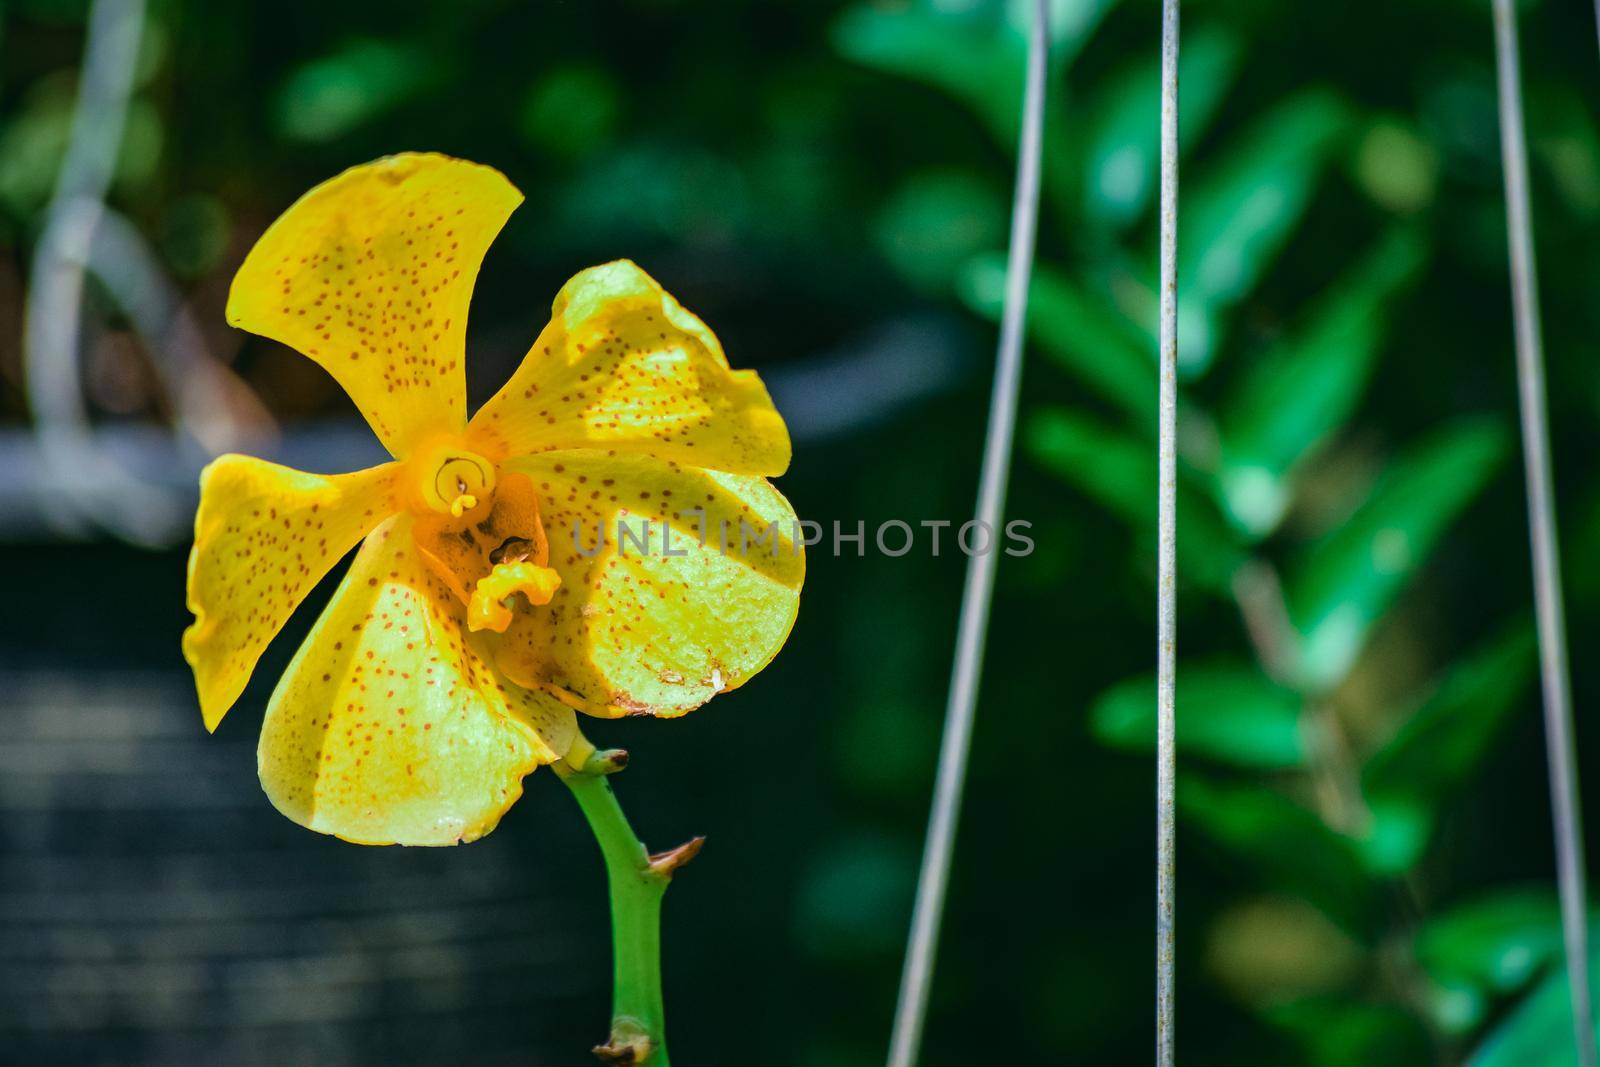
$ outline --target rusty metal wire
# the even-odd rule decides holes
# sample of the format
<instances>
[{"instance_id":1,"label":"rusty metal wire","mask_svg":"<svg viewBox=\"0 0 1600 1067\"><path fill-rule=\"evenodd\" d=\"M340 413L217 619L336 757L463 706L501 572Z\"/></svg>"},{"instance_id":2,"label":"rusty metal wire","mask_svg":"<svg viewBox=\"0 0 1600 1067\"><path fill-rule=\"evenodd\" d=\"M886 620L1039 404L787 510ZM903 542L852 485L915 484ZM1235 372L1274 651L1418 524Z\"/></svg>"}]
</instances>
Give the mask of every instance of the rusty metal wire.
<instances>
[{"instance_id":1,"label":"rusty metal wire","mask_svg":"<svg viewBox=\"0 0 1600 1067\"><path fill-rule=\"evenodd\" d=\"M1174 947L1175 859L1175 766L1176 527L1177 313L1178 105L1179 0L1164 0L1162 22L1160 136L1161 149L1159 262L1160 266L1159 336L1158 553L1157 780L1156 1061L1160 1067L1171 1067L1174 1059L1175 1035Z\"/></svg>"}]
</instances>

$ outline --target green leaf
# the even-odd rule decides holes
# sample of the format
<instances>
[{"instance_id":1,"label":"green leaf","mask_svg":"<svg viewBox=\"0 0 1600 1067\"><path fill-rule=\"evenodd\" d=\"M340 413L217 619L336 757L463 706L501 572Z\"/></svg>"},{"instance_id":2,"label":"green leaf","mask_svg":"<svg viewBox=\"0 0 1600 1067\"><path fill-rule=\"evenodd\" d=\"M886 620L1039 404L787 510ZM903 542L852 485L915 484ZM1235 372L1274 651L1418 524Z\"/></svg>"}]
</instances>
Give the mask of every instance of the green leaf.
<instances>
[{"instance_id":1,"label":"green leaf","mask_svg":"<svg viewBox=\"0 0 1600 1067\"><path fill-rule=\"evenodd\" d=\"M1275 529L1289 502L1288 477L1298 462L1350 417L1362 395L1383 340L1386 325L1385 304L1417 274L1424 259L1425 243L1414 230L1395 230L1324 299L1301 330L1262 355L1221 411L1223 465L1220 484L1228 514L1242 530L1257 538Z\"/></svg>"},{"instance_id":2,"label":"green leaf","mask_svg":"<svg viewBox=\"0 0 1600 1067\"><path fill-rule=\"evenodd\" d=\"M1336 96L1322 91L1308 91L1277 106L1249 130L1218 164L1194 168L1199 172L1185 186L1186 197L1180 217L1179 263L1180 309L1189 308L1189 329L1180 326L1180 361L1192 375L1208 367L1216 344L1220 313L1251 291L1287 240L1306 208L1338 134L1346 128L1349 113Z\"/></svg>"},{"instance_id":3,"label":"green leaf","mask_svg":"<svg viewBox=\"0 0 1600 1067\"><path fill-rule=\"evenodd\" d=\"M1048 468L1129 522L1141 527L1153 524L1155 512L1154 486L1155 458L1150 448L1113 428L1098 423L1088 417L1059 408L1050 407L1037 410L1026 417L1024 428L1025 447Z\"/></svg>"},{"instance_id":4,"label":"green leaf","mask_svg":"<svg viewBox=\"0 0 1600 1067\"><path fill-rule=\"evenodd\" d=\"M1422 210L1434 199L1439 176L1440 162L1437 146L1417 132L1406 119L1384 116L1370 120L1350 161L1351 176L1375 203L1388 210L1403 215L1410 215Z\"/></svg>"},{"instance_id":5,"label":"green leaf","mask_svg":"<svg viewBox=\"0 0 1600 1067\"><path fill-rule=\"evenodd\" d=\"M326 142L348 134L423 91L432 76L426 52L409 44L375 39L355 40L329 55L302 65L289 76L275 100L275 124L288 139L311 142Z\"/></svg>"},{"instance_id":6,"label":"green leaf","mask_svg":"<svg viewBox=\"0 0 1600 1067\"><path fill-rule=\"evenodd\" d=\"M972 19L960 19L919 8L891 9L863 5L846 11L833 27L833 42L839 52L855 62L941 89L972 108L993 130L1008 133L1016 128L1026 47L1021 37L1005 28L974 26Z\"/></svg>"},{"instance_id":7,"label":"green leaf","mask_svg":"<svg viewBox=\"0 0 1600 1067\"><path fill-rule=\"evenodd\" d=\"M1468 989L1499 995L1521 988L1552 960L1561 958L1562 936L1559 905L1553 890L1540 886L1498 891L1428 919L1418 931L1414 943L1415 958L1433 981L1448 989Z\"/></svg>"},{"instance_id":8,"label":"green leaf","mask_svg":"<svg viewBox=\"0 0 1600 1067\"><path fill-rule=\"evenodd\" d=\"M0 203L16 215L25 217L40 209L50 200L56 176L66 152L74 113L75 100L70 83L62 83L54 79L42 79L23 98L10 104L6 123L0 129Z\"/></svg>"},{"instance_id":9,"label":"green leaf","mask_svg":"<svg viewBox=\"0 0 1600 1067\"><path fill-rule=\"evenodd\" d=\"M1104 299L1097 299L1056 269L1042 263L1035 265L1031 282L1027 322L1029 333L1045 353L1099 395L1128 413L1141 428L1155 435L1158 382L1154 351L1146 337ZM1003 307L1006 269L1005 257L987 253L971 260L960 280L958 292L973 310L997 322Z\"/></svg>"},{"instance_id":10,"label":"green leaf","mask_svg":"<svg viewBox=\"0 0 1600 1067\"><path fill-rule=\"evenodd\" d=\"M558 67L544 74L528 92L521 111L521 131L530 142L545 152L564 159L577 160L604 147L613 138L622 110L622 93L614 77L603 68L587 64L574 64Z\"/></svg>"},{"instance_id":11,"label":"green leaf","mask_svg":"<svg viewBox=\"0 0 1600 1067\"><path fill-rule=\"evenodd\" d=\"M1219 661L1195 663L1184 661L1177 722L1177 748L1186 755L1199 755L1238 766L1270 770L1288 769L1304 765L1306 754L1299 697L1265 678L1259 670L1243 662ZM1156 736L1155 704L1156 680L1150 675L1126 680L1103 693L1091 709L1090 724L1097 738L1114 747L1142 752L1154 749Z\"/></svg>"},{"instance_id":12,"label":"green leaf","mask_svg":"<svg viewBox=\"0 0 1600 1067\"><path fill-rule=\"evenodd\" d=\"M1159 56L1134 63L1120 72L1088 111L1090 126L1086 151L1084 205L1087 216L1119 229L1132 224L1146 208L1155 189L1159 147L1159 126L1150 119L1159 112ZM1211 26L1186 33L1180 58L1180 139L1186 148L1206 129L1235 73L1240 50L1238 38L1230 31Z\"/></svg>"},{"instance_id":13,"label":"green leaf","mask_svg":"<svg viewBox=\"0 0 1600 1067\"><path fill-rule=\"evenodd\" d=\"M974 255L1005 244L1008 204L998 190L967 170L926 170L911 177L896 191L879 215L875 229L878 247L903 276L927 293L943 296L955 280L964 279L966 266ZM1005 266L1001 258L999 285L1003 294Z\"/></svg>"},{"instance_id":14,"label":"green leaf","mask_svg":"<svg viewBox=\"0 0 1600 1067\"><path fill-rule=\"evenodd\" d=\"M1130 523L1141 537L1152 542L1156 534L1156 453L1153 444L1138 441L1089 417L1059 408L1043 408L1030 413L1023 426L1024 446L1040 463ZM1178 525L1184 532L1177 544L1179 571L1189 579L1214 590L1225 590L1242 557L1237 545L1209 498L1180 480L1178 495Z\"/></svg>"},{"instance_id":15,"label":"green leaf","mask_svg":"<svg viewBox=\"0 0 1600 1067\"><path fill-rule=\"evenodd\" d=\"M972 111L1007 153L1014 151L1018 135L1032 4L1019 1L951 4L925 0L902 6L864 4L844 12L831 28L835 50L855 62L942 91ZM1055 75L1070 65L1116 0L1050 0L1050 72ZM1075 205L1075 183L1080 167L1073 157L1070 125L1046 120L1043 147L1045 191L1059 203ZM1047 110L1059 108L1063 95L1053 92Z\"/></svg>"},{"instance_id":16,"label":"green leaf","mask_svg":"<svg viewBox=\"0 0 1600 1067\"><path fill-rule=\"evenodd\" d=\"M1500 427L1487 419L1460 420L1412 448L1381 477L1366 501L1352 515L1308 551L1286 585L1291 620L1302 637L1300 688L1323 693L1342 681L1361 649L1369 631L1433 549L1445 530L1485 485L1505 454L1506 438Z\"/></svg>"},{"instance_id":17,"label":"green leaf","mask_svg":"<svg viewBox=\"0 0 1600 1067\"><path fill-rule=\"evenodd\" d=\"M1267 1008L1263 1013L1267 1021L1296 1039L1309 1067L1348 1067L1353 1064L1371 1067L1390 1065L1409 1067L1427 1060L1431 1045L1415 1015L1396 1005L1375 1004L1351 998L1330 996L1300 1000Z\"/></svg>"},{"instance_id":18,"label":"green leaf","mask_svg":"<svg viewBox=\"0 0 1600 1067\"><path fill-rule=\"evenodd\" d=\"M1565 966L1558 966L1487 1036L1467 1061L1467 1067L1576 1067L1570 989ZM1600 931L1590 924L1590 971L1600 968L1600 949L1595 949ZM1595 1038L1600 1041L1600 1028Z\"/></svg>"},{"instance_id":19,"label":"green leaf","mask_svg":"<svg viewBox=\"0 0 1600 1067\"><path fill-rule=\"evenodd\" d=\"M1032 5L913 5L897 8L863 5L847 10L833 26L833 44L841 54L858 63L940 89L972 109L995 136L1009 146L1018 129L1026 55L1026 31ZM1113 0L1052 0L1050 63L1058 69L1071 62L1110 6Z\"/></svg>"},{"instance_id":20,"label":"green leaf","mask_svg":"<svg viewBox=\"0 0 1600 1067\"><path fill-rule=\"evenodd\" d=\"M1374 817L1369 859L1381 870L1396 873L1410 867L1426 843L1440 805L1468 782L1511 712L1518 706L1533 672L1535 645L1529 626L1520 622L1452 668L1431 696L1409 717L1391 739L1369 758L1362 772L1362 788Z\"/></svg>"},{"instance_id":21,"label":"green leaf","mask_svg":"<svg viewBox=\"0 0 1600 1067\"><path fill-rule=\"evenodd\" d=\"M1231 853L1265 886L1296 896L1312 904L1359 939L1366 940L1373 930L1376 897L1353 842L1329 828L1317 815L1266 786L1224 783L1187 775L1178 782L1177 801L1180 814Z\"/></svg>"}]
</instances>

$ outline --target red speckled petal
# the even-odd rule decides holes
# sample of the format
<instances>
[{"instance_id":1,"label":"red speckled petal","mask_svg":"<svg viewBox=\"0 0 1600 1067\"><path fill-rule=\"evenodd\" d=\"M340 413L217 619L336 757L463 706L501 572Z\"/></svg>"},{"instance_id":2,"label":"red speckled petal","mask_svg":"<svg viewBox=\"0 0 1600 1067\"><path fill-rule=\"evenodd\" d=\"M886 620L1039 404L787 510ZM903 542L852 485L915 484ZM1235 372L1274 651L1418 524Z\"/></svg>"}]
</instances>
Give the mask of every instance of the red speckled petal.
<instances>
[{"instance_id":1,"label":"red speckled petal","mask_svg":"<svg viewBox=\"0 0 1600 1067\"><path fill-rule=\"evenodd\" d=\"M498 459L563 449L599 448L647 455L710 469L770 476L782 474L791 459L787 429L755 371L732 371L714 334L633 262L619 261L587 269L567 282L553 304L552 319L507 385L472 418L467 437L473 447Z\"/></svg>"},{"instance_id":2,"label":"red speckled petal","mask_svg":"<svg viewBox=\"0 0 1600 1067\"><path fill-rule=\"evenodd\" d=\"M786 639L796 617L805 564L792 507L765 479L690 468L645 456L573 451L515 460L509 465L531 477L539 493L552 566L562 578L548 605L519 611L501 639L500 666L524 685L547 684L582 701L586 712L604 716L631 714L680 715L747 681L772 659ZM619 540L619 519L632 532L633 540ZM597 523L605 528L605 544L596 551ZM755 540L771 530L771 541Z\"/></svg>"},{"instance_id":3,"label":"red speckled petal","mask_svg":"<svg viewBox=\"0 0 1600 1067\"><path fill-rule=\"evenodd\" d=\"M183 653L193 669L205 724L213 731L243 690L262 652L308 593L359 540L398 509L395 486L399 464L389 464L346 475L318 476L241 455L224 455L207 466L201 476L201 492L187 582L188 607L197 617L183 636Z\"/></svg>"},{"instance_id":4,"label":"red speckled petal","mask_svg":"<svg viewBox=\"0 0 1600 1067\"><path fill-rule=\"evenodd\" d=\"M263 726L258 757L261 782L274 805L289 818L313 830L368 844L444 845L473 840L490 831L520 794L522 777L565 753L576 733L573 712L550 697L508 684L485 660L461 621L461 606L420 558L412 538L411 517L402 513L370 534L340 587L273 694Z\"/></svg>"},{"instance_id":5,"label":"red speckled petal","mask_svg":"<svg viewBox=\"0 0 1600 1067\"><path fill-rule=\"evenodd\" d=\"M290 345L325 367L343 387L393 455L402 459L431 435L458 433L466 421L463 364L468 305L484 253L523 196L496 169L435 154L402 154L355 167L309 191L263 234L234 278L227 307L228 323Z\"/></svg>"}]
</instances>

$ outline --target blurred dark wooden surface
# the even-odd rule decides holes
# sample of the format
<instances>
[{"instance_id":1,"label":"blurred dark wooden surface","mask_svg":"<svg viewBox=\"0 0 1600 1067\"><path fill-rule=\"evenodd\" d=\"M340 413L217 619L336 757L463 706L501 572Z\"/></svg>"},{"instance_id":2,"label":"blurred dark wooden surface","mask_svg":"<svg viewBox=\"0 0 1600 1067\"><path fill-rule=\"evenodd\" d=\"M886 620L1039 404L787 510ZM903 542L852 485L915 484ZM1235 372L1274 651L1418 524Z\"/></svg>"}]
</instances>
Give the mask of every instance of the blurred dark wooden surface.
<instances>
[{"instance_id":1,"label":"blurred dark wooden surface","mask_svg":"<svg viewBox=\"0 0 1600 1067\"><path fill-rule=\"evenodd\" d=\"M436 850L355 847L299 829L270 808L253 775L255 725L206 736L183 677L172 674L11 670L0 674L0 1060L21 1063L577 1063L604 1025L604 1009L607 945L583 946L570 921L575 904L551 895L586 892L587 878L563 878L536 817L516 820L472 847ZM568 848L584 848L562 818L559 836ZM541 789L522 803L547 804L559 799Z\"/></svg>"}]
</instances>

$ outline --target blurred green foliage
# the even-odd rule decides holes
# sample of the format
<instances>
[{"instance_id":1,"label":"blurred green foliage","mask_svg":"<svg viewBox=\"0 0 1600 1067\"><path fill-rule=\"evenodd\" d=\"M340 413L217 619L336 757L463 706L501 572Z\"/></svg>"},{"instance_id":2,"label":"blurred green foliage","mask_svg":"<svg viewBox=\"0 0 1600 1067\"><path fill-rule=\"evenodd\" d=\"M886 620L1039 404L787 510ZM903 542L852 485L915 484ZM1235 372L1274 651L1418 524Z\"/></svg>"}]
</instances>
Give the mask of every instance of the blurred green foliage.
<instances>
[{"instance_id":1,"label":"blurred green foliage","mask_svg":"<svg viewBox=\"0 0 1600 1067\"><path fill-rule=\"evenodd\" d=\"M1488 17L1484 4L1198 0L1186 4L1182 75L1180 620L1180 1039L1186 1063L1562 1064L1568 1047L1530 636ZM999 314L1027 5L1017 0L844 0L823 4L222 4L153 0L113 198L152 240L222 354L288 423L347 410L332 385L280 351L221 329L227 278L262 226L316 180L390 150L437 148L501 166L529 196L491 256L473 308L473 395L504 379L573 269L622 254L637 258L718 328L736 364L768 371L868 345L888 326L927 322L977 366ZM1136 1062L1148 1054L1151 987L1155 348L1156 4L1151 0L1055 0L1045 197L1012 514L1034 521L1038 552L1003 564L975 756L927 1049L929 1065L994 1062L999 1034L1016 1062ZM842 1067L879 1062L894 994L954 625L960 559L833 559L816 556L796 637L768 674L711 713L655 730L618 723L647 839L704 827L713 843L669 908L667 944L675 1043L690 1062L719 1062L727 1026L777 1036L775 1061ZM1523 48L1580 710L1599 698L1581 653L1600 637L1600 486L1591 455L1600 311L1590 292L1600 235L1600 70L1584 5L1528 4ZM0 8L0 391L8 423L24 418L16 370L23 268L66 141L86 7L76 0L19 0ZM978 372L908 415L801 449L782 487L814 519L958 517L970 508L987 380ZM39 625L71 668L100 663L104 645L75 616ZM149 661L176 660L177 603L170 633L151 626ZM89 579L41 608L106 598ZM563 803L531 792L496 841L532 812ZM530 848L529 880L571 871ZM158 415L161 398L143 394L116 411ZM180 554L153 595L181 588Z\"/></svg>"},{"instance_id":2,"label":"blurred green foliage","mask_svg":"<svg viewBox=\"0 0 1600 1067\"><path fill-rule=\"evenodd\" d=\"M1360 430L1381 358L1404 354L1394 335L1416 325L1405 304L1454 224L1437 200L1441 164L1457 146L1327 80L1273 94L1237 84L1269 41L1264 5L1196 5L1186 14L1180 97L1184 158L1179 219L1180 579L1188 582L1179 647L1218 647L1212 634L1192 638L1206 600L1237 612L1226 654L1186 656L1179 664L1180 817L1233 864L1245 894L1290 894L1336 924L1361 960L1325 986L1312 981L1330 951L1296 911L1252 905L1257 920L1216 922L1218 979L1241 994L1312 1063L1408 1063L1478 1045L1474 1064L1570 1062L1566 989L1555 974L1498 1025L1493 1014L1559 960L1558 920L1549 891L1489 893L1451 910L1430 909L1427 864L1439 821L1479 774L1511 711L1527 712L1533 643L1522 621L1446 666L1419 698L1364 674L1389 618L1445 540L1504 467L1510 444L1502 414L1455 413L1379 445ZM1078 38L1095 30L1104 5L1064 4L1081 16L1067 21L1052 105L1045 239L1033 286L1029 329L1036 351L1021 442L1042 470L1127 524L1139 569L1148 579L1155 520L1152 202L1157 167L1155 23L1144 5L1145 40L1101 59ZM855 61L942 92L982 123L1002 152L1016 135L1017 4L979 20L971 9L914 3L898 10L859 6L838 22L838 47ZM961 225L941 227L947 245L904 260L922 218L892 200L879 233L887 256L923 289L941 272L951 293L991 320L1002 305L1004 260ZM1093 735L1118 750L1153 750L1155 678L1146 674L1111 685L1089 709ZM983 221L1002 211L1001 165L990 174L910 176L902 197L920 198L926 181L951 191L939 209ZM1434 88L1476 153L1493 119L1459 72ZM1343 232L1315 231L1315 217L1354 192L1367 206L1340 205ZM1263 985L1243 976L1283 951L1284 980ZM1592 108L1584 108L1567 134L1594 156ZM1288 258L1311 283L1298 294L1275 278ZM1505 344L1484 343L1460 354L1475 359L1506 355ZM1356 188L1332 189L1340 160ZM1427 49L1415 56L1420 71L1440 60ZM1195 938L1195 911L1179 925ZM1237 940L1262 939L1255 956Z\"/></svg>"}]
</instances>

